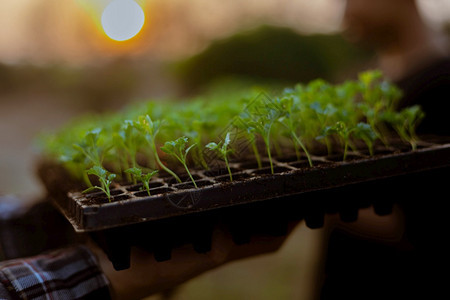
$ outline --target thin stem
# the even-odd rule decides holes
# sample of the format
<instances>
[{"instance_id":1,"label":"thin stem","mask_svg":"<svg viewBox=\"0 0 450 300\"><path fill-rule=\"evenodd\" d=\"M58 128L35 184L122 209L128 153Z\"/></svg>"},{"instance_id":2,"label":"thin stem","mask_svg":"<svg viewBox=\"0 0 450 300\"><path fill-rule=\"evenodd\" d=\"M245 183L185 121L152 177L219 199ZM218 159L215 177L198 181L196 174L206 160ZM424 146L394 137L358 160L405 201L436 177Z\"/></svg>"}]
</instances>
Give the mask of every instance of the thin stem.
<instances>
[{"instance_id":1,"label":"thin stem","mask_svg":"<svg viewBox=\"0 0 450 300\"><path fill-rule=\"evenodd\" d=\"M301 153L295 140L292 140L295 152L295 153L297 160L300 160L301 158Z\"/></svg>"},{"instance_id":2,"label":"thin stem","mask_svg":"<svg viewBox=\"0 0 450 300\"><path fill-rule=\"evenodd\" d=\"M309 153L304 145L298 137L293 131L292 133L293 137L296 143L298 143L304 152L307 157L309 164L312 168L313 164L311 157Z\"/></svg>"},{"instance_id":3,"label":"thin stem","mask_svg":"<svg viewBox=\"0 0 450 300\"><path fill-rule=\"evenodd\" d=\"M347 156L348 146L348 142L346 139L344 143L344 148L343 161L345 161Z\"/></svg>"},{"instance_id":4,"label":"thin stem","mask_svg":"<svg viewBox=\"0 0 450 300\"><path fill-rule=\"evenodd\" d=\"M255 137L254 137L250 139L250 141L255 157L255 158L257 162L258 168L260 169L262 168L262 164L259 152L256 144Z\"/></svg>"},{"instance_id":5,"label":"thin stem","mask_svg":"<svg viewBox=\"0 0 450 300\"><path fill-rule=\"evenodd\" d=\"M265 139L265 141L268 157L270 165L272 175L273 174L274 174L273 162L272 159L270 145L270 135L268 135Z\"/></svg>"},{"instance_id":6,"label":"thin stem","mask_svg":"<svg viewBox=\"0 0 450 300\"><path fill-rule=\"evenodd\" d=\"M418 150L417 149L417 144L415 140L413 139L411 139L410 142L411 148L412 146L412 151Z\"/></svg>"},{"instance_id":7,"label":"thin stem","mask_svg":"<svg viewBox=\"0 0 450 300\"><path fill-rule=\"evenodd\" d=\"M184 164L185 169L187 172L189 176L195 187L195 188L199 188L198 187L195 181L188 168L186 164L182 162L183 166Z\"/></svg>"},{"instance_id":8,"label":"thin stem","mask_svg":"<svg viewBox=\"0 0 450 300\"><path fill-rule=\"evenodd\" d=\"M96 156L95 154L95 157L93 157L81 147L79 146L77 147L80 151L81 149L82 154L84 154L92 163L96 164L100 164L100 159L97 154Z\"/></svg>"},{"instance_id":9,"label":"thin stem","mask_svg":"<svg viewBox=\"0 0 450 300\"><path fill-rule=\"evenodd\" d=\"M270 145L270 134L272 126L272 124L270 124L269 129L268 128L267 134L264 140L266 145L268 157L270 165L271 170L271 174L274 174L273 162L272 159Z\"/></svg>"},{"instance_id":10,"label":"thin stem","mask_svg":"<svg viewBox=\"0 0 450 300\"><path fill-rule=\"evenodd\" d=\"M150 192L149 183L144 181L143 180L143 184L149 196L151 196Z\"/></svg>"},{"instance_id":11,"label":"thin stem","mask_svg":"<svg viewBox=\"0 0 450 300\"><path fill-rule=\"evenodd\" d=\"M413 151L417 150L417 141L419 140L416 134L415 133L414 126L410 124L408 127L409 134L410 138L410 142Z\"/></svg>"},{"instance_id":12,"label":"thin stem","mask_svg":"<svg viewBox=\"0 0 450 300\"><path fill-rule=\"evenodd\" d=\"M83 180L87 186L87 187L91 187L93 186L91 182L87 173L88 172L82 172Z\"/></svg>"},{"instance_id":13,"label":"thin stem","mask_svg":"<svg viewBox=\"0 0 450 300\"><path fill-rule=\"evenodd\" d=\"M136 168L137 167L136 156L136 152L133 148L133 151L130 150L129 153L132 168ZM133 180L133 184L136 184L137 182L136 178L135 176L131 176ZM131 175L130 173L129 175Z\"/></svg>"},{"instance_id":14,"label":"thin stem","mask_svg":"<svg viewBox=\"0 0 450 300\"><path fill-rule=\"evenodd\" d=\"M104 188L96 186L94 186L94 188L99 190L106 194L108 198L109 202L111 202L110 195Z\"/></svg>"},{"instance_id":15,"label":"thin stem","mask_svg":"<svg viewBox=\"0 0 450 300\"><path fill-rule=\"evenodd\" d=\"M182 182L180 178L171 170L162 163L160 159L158 154L157 153L156 146L153 141L151 144L151 145L154 152L155 158L159 166L168 173L172 176L177 180L177 182L181 183Z\"/></svg>"},{"instance_id":16,"label":"thin stem","mask_svg":"<svg viewBox=\"0 0 450 300\"><path fill-rule=\"evenodd\" d=\"M99 177L102 187L100 188L99 186L99 189L103 191L106 194L109 201L110 202L111 202L111 198L109 186L108 185L104 179L100 177L100 179Z\"/></svg>"},{"instance_id":17,"label":"thin stem","mask_svg":"<svg viewBox=\"0 0 450 300\"><path fill-rule=\"evenodd\" d=\"M224 158L227 169L229 173L230 179L230 181L233 181L232 174L229 164L226 154L225 153Z\"/></svg>"}]
</instances>

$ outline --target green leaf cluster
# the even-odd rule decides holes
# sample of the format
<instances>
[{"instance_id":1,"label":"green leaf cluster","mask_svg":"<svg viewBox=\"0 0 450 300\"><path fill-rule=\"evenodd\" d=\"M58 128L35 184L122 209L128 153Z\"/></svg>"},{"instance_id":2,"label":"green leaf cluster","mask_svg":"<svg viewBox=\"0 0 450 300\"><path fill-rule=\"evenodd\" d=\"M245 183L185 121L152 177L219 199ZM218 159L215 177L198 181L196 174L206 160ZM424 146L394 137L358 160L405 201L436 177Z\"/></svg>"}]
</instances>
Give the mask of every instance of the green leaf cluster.
<instances>
[{"instance_id":1,"label":"green leaf cluster","mask_svg":"<svg viewBox=\"0 0 450 300\"><path fill-rule=\"evenodd\" d=\"M228 148L231 142L230 133L231 132L227 132L226 136L223 142L221 141L218 143L212 142L208 143L205 147L210 150L217 152L219 155L224 161L230 177L230 181L233 181L231 169L229 163L228 156L232 151L233 150Z\"/></svg>"},{"instance_id":2,"label":"green leaf cluster","mask_svg":"<svg viewBox=\"0 0 450 300\"><path fill-rule=\"evenodd\" d=\"M97 165L96 165L85 172L89 175L93 175L97 177L100 183L100 186L91 186L82 192L87 193L97 189L105 193L109 201L111 201L110 185L111 185L113 181L116 177L116 175L114 174L109 173L108 171Z\"/></svg>"},{"instance_id":3,"label":"green leaf cluster","mask_svg":"<svg viewBox=\"0 0 450 300\"><path fill-rule=\"evenodd\" d=\"M86 116L70 123L57 131L45 134L43 153L48 157L58 160L77 178L84 182L89 189L102 189L108 195L111 181L135 183L141 182L150 194L148 184L154 176L171 176L180 182L183 174L187 174L195 185L190 169L209 169L212 164L210 153L215 152L225 163L232 179L230 160L241 157L253 157L260 168L263 158L268 158L273 173L272 157L295 153L300 160L304 156L312 167L311 153L319 146L326 147L329 153L341 149L344 161L349 148L360 149L360 144L366 145L372 155L374 143L378 140L386 144L394 135L409 142L414 150L418 139L415 130L425 115L417 105L397 112L396 107L402 95L399 89L383 77L379 70L370 70L360 74L355 80L349 80L339 84L332 84L321 79L299 84L271 94L261 87L250 87L244 90L219 89L190 99L150 99L131 105L120 111L107 114ZM88 174L99 177L100 185L94 187L90 182ZM224 140L217 139L226 133Z\"/></svg>"},{"instance_id":4,"label":"green leaf cluster","mask_svg":"<svg viewBox=\"0 0 450 300\"><path fill-rule=\"evenodd\" d=\"M152 178L158 171L156 170L152 171L148 173L143 173L143 171L142 169L137 167L133 167L124 171L126 172L133 175L134 178L137 179L142 182L143 186L147 192L150 197L151 194L149 185Z\"/></svg>"}]
</instances>

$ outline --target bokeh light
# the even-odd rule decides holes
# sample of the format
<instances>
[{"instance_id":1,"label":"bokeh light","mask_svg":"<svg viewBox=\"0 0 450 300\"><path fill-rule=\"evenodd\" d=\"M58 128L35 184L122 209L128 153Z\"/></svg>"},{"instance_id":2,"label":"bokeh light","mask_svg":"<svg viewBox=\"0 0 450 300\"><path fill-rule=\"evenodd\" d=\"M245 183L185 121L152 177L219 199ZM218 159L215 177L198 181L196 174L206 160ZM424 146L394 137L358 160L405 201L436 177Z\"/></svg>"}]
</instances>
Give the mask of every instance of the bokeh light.
<instances>
[{"instance_id":1,"label":"bokeh light","mask_svg":"<svg viewBox=\"0 0 450 300\"><path fill-rule=\"evenodd\" d=\"M101 19L102 26L107 36L116 41L125 41L130 39L137 35L143 27L145 20L145 14L141 7L133 0L113 0L104 10Z\"/></svg>"}]
</instances>

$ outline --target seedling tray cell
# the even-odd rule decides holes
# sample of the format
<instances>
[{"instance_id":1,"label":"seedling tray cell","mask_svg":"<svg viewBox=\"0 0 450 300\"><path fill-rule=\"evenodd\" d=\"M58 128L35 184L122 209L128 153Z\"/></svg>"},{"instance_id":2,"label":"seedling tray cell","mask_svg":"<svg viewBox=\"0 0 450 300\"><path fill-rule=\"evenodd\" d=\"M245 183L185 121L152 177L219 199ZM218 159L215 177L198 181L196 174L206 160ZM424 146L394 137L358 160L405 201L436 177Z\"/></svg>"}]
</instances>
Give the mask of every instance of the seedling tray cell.
<instances>
[{"instance_id":1,"label":"seedling tray cell","mask_svg":"<svg viewBox=\"0 0 450 300\"><path fill-rule=\"evenodd\" d=\"M361 198L357 204L347 199L333 199L332 203L323 204L320 199L313 200L309 197L302 197L303 194L321 190L329 190L397 176L450 166L450 143L423 143L416 151L393 149L370 156L350 152L346 161L342 161L342 157L313 156L314 167L309 167L306 161L274 160L274 174L271 174L270 167L258 168L248 168L249 162L233 163L233 179L231 183L228 173L212 170L194 172L198 188L196 188L189 182L174 184L171 178L158 178L152 182L149 196L146 191L142 191L139 185L116 185L112 190L112 199L110 203L102 193L84 194L80 192L69 192L68 196L55 199L56 204L71 223L77 232L91 232L140 223L167 219L177 217L215 211L226 208L243 206L266 201L277 201L280 207L287 203L284 199L293 199L302 204L305 211L295 213L306 215L306 219L314 220L314 213L319 214L319 220L311 221L311 227L320 227L320 216L324 211L324 204L328 211L341 211L343 219L355 220L358 206L367 206L374 203L376 199L370 199L370 195ZM315 201L315 203L302 203L303 201ZM385 208L386 213L390 210Z\"/></svg>"}]
</instances>

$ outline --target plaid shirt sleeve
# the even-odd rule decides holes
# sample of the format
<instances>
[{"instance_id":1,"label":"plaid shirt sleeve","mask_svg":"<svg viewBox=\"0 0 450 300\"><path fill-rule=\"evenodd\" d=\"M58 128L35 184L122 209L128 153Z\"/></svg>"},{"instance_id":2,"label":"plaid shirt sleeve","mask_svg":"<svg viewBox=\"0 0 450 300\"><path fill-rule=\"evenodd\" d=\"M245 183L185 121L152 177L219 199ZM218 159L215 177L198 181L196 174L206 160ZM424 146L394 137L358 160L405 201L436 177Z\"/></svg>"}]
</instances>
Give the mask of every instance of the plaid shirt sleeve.
<instances>
[{"instance_id":1,"label":"plaid shirt sleeve","mask_svg":"<svg viewBox=\"0 0 450 300\"><path fill-rule=\"evenodd\" d=\"M0 263L0 299L60 299L64 300L81 299L111 299L109 291L109 283L107 279L100 269L96 258L92 252L86 247L82 245L78 245L52 251L28 258L8 260Z\"/></svg>"}]
</instances>

